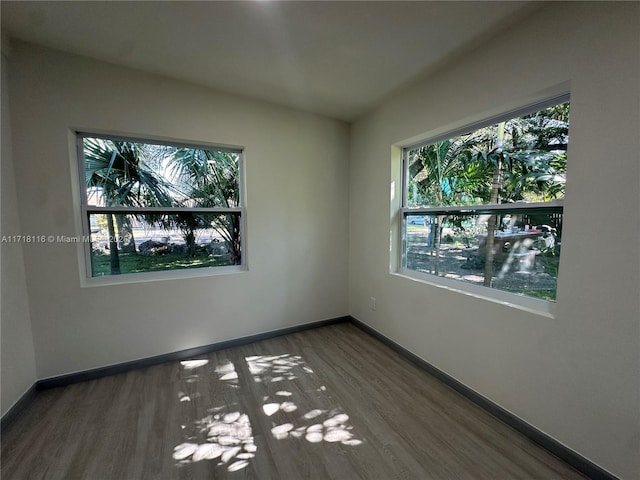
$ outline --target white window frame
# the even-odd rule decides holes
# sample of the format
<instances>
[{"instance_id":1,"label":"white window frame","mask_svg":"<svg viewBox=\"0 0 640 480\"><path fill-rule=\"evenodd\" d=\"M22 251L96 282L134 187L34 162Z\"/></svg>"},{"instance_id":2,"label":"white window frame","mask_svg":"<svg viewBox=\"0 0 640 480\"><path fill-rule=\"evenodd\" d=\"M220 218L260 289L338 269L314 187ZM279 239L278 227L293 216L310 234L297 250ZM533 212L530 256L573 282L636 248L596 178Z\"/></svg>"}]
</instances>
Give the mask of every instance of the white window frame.
<instances>
[{"instance_id":1,"label":"white window frame","mask_svg":"<svg viewBox=\"0 0 640 480\"><path fill-rule=\"evenodd\" d=\"M564 199L559 199L548 202L532 203L482 204L467 206L437 207L407 207L408 177L408 153L415 149L472 132L490 126L539 111L549 107L570 101L570 94L566 92L552 97L495 115L473 123L446 131L417 142L401 145L401 203L397 219L398 225L397 274L403 277L449 290L498 303L551 318L555 317L557 303L493 288L413 270L406 267L406 245L407 217L411 215L420 215L429 216L455 213L476 214L490 214L494 213L533 210L540 212L546 211L564 213Z\"/></svg>"},{"instance_id":2,"label":"white window frame","mask_svg":"<svg viewBox=\"0 0 640 480\"><path fill-rule=\"evenodd\" d=\"M205 143L192 143L168 140L96 133L82 130L74 130L78 171L81 225L81 239L89 238L90 232L89 214L112 213L165 213L169 214L181 212L235 214L240 216L241 263L237 265L187 268L182 269L132 273L125 273L117 275L92 276L91 242L86 241L78 242L82 249L81 273L80 282L82 287L89 287L192 278L240 273L248 270L247 261L245 176L245 161L244 148L217 145ZM195 208L183 207L101 207L88 205L84 158L84 138L95 138L109 140L219 151L238 154L238 170L239 206L230 208L218 207L199 207Z\"/></svg>"}]
</instances>

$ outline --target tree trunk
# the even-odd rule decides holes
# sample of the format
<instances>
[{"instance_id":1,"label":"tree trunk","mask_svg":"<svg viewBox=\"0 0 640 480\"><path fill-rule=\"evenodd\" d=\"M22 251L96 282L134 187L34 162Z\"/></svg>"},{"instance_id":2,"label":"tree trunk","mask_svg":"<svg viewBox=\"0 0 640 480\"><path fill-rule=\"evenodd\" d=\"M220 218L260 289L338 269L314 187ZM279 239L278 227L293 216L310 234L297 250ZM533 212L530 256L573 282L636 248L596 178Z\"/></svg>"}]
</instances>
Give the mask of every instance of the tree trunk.
<instances>
[{"instance_id":1,"label":"tree trunk","mask_svg":"<svg viewBox=\"0 0 640 480\"><path fill-rule=\"evenodd\" d=\"M185 230L183 230L183 237L185 241L187 248L187 255L190 259L196 257L195 230L194 228L188 228Z\"/></svg>"},{"instance_id":2,"label":"tree trunk","mask_svg":"<svg viewBox=\"0 0 640 480\"><path fill-rule=\"evenodd\" d=\"M489 287L491 286L493 273L494 245L494 236L496 228L497 220L497 215L492 215L488 222L485 261L484 276L484 280L483 285Z\"/></svg>"},{"instance_id":3,"label":"tree trunk","mask_svg":"<svg viewBox=\"0 0 640 480\"><path fill-rule=\"evenodd\" d=\"M231 229L232 227L231 237L232 241L230 246L231 260L233 265L237 265L241 264L241 247L240 228L240 224L241 218L237 215L232 215L230 219Z\"/></svg>"},{"instance_id":4,"label":"tree trunk","mask_svg":"<svg viewBox=\"0 0 640 480\"><path fill-rule=\"evenodd\" d=\"M121 274L117 240L113 216L113 214L109 213L106 215L107 219L109 238L110 261L111 273L113 275L117 275Z\"/></svg>"},{"instance_id":5,"label":"tree trunk","mask_svg":"<svg viewBox=\"0 0 640 480\"><path fill-rule=\"evenodd\" d=\"M491 287L493 274L494 246L494 239L497 223L497 215L493 215L489 218L487 231L486 252L483 286ZM494 166L492 187L490 203L496 204L500 203L499 189L501 182L502 151L504 136L505 122L501 122L498 126L497 156L497 160Z\"/></svg>"},{"instance_id":6,"label":"tree trunk","mask_svg":"<svg viewBox=\"0 0 640 480\"><path fill-rule=\"evenodd\" d=\"M120 243L120 250L124 253L136 253L136 248L135 241L131 224L129 217L127 215L118 214L116 217L116 223L117 225Z\"/></svg>"},{"instance_id":7,"label":"tree trunk","mask_svg":"<svg viewBox=\"0 0 640 480\"><path fill-rule=\"evenodd\" d=\"M435 225L435 233L432 233L432 241L435 248L434 271L434 275L439 275L439 264L440 246L441 232L443 220L443 216L437 216L437 221Z\"/></svg>"}]
</instances>

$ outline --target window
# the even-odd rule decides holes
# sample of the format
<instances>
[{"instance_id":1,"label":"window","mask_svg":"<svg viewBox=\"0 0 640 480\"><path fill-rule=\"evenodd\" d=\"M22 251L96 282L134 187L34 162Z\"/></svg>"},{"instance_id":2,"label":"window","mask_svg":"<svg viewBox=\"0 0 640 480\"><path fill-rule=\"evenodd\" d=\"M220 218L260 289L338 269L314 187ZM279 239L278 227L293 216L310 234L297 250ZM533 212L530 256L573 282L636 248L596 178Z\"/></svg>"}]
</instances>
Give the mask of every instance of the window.
<instances>
[{"instance_id":1,"label":"window","mask_svg":"<svg viewBox=\"0 0 640 480\"><path fill-rule=\"evenodd\" d=\"M427 280L434 277L472 284L553 302L555 298L561 248L563 209L566 175L569 117L569 104L567 95L497 117L403 149L404 191L400 230L402 234L401 267L403 273Z\"/></svg>"},{"instance_id":2,"label":"window","mask_svg":"<svg viewBox=\"0 0 640 480\"><path fill-rule=\"evenodd\" d=\"M80 170L82 215L87 277L98 277L191 269L219 269L244 264L243 253L244 211L242 184L242 150L166 143L77 133L77 142Z\"/></svg>"}]
</instances>

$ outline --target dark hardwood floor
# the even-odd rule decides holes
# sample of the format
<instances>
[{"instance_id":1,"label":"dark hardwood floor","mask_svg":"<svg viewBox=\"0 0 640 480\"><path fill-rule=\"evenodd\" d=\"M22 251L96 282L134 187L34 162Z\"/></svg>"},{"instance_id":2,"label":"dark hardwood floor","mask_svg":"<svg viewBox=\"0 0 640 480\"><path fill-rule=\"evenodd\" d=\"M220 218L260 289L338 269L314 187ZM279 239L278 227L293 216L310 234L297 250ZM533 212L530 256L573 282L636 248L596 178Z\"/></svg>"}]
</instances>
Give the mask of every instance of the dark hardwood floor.
<instances>
[{"instance_id":1,"label":"dark hardwood floor","mask_svg":"<svg viewBox=\"0 0 640 480\"><path fill-rule=\"evenodd\" d=\"M209 354L186 362L173 362L42 392L2 436L1 479L206 479L214 478L281 479L577 479L583 476L351 324L347 323L320 328Z\"/></svg>"}]
</instances>

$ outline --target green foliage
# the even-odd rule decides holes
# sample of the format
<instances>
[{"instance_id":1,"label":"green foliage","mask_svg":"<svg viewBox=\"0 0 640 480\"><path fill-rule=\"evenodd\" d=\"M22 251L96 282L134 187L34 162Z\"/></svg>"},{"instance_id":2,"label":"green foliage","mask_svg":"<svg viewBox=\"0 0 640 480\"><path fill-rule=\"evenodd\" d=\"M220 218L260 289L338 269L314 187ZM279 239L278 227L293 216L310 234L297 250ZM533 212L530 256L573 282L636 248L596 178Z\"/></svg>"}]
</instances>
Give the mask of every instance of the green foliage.
<instances>
[{"instance_id":1,"label":"green foliage","mask_svg":"<svg viewBox=\"0 0 640 480\"><path fill-rule=\"evenodd\" d=\"M499 197L503 203L522 201L546 201L564 196L564 187L566 176L566 152L568 139L569 102L548 108L534 114L510 120L504 123L504 138L498 138L498 126L485 127L474 132L418 148L409 153L408 178L408 206L435 206L466 205L490 202L495 169L499 168Z\"/></svg>"},{"instance_id":2,"label":"green foliage","mask_svg":"<svg viewBox=\"0 0 640 480\"><path fill-rule=\"evenodd\" d=\"M171 185L160 175L155 172L145 161L145 144L119 141L104 140L97 138L84 138L84 147L86 185L99 190L106 206L151 207L172 205Z\"/></svg>"}]
</instances>

